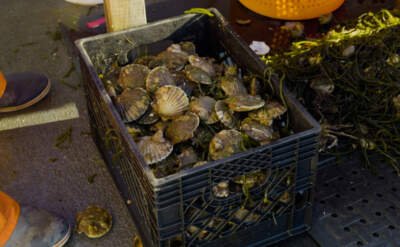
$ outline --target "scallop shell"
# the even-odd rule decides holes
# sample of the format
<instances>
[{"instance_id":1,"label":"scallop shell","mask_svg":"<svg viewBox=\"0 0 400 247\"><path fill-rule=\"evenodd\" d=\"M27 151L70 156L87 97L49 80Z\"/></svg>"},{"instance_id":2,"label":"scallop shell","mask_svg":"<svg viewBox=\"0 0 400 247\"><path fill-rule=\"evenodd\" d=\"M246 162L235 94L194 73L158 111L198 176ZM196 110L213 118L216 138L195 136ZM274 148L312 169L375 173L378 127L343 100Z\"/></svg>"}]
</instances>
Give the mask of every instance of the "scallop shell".
<instances>
[{"instance_id":1,"label":"scallop shell","mask_svg":"<svg viewBox=\"0 0 400 247\"><path fill-rule=\"evenodd\" d=\"M194 44L194 43L187 41L185 42L180 42L179 44L182 50L189 54L190 55L194 55L196 52L196 48Z\"/></svg>"},{"instance_id":2,"label":"scallop shell","mask_svg":"<svg viewBox=\"0 0 400 247\"><path fill-rule=\"evenodd\" d=\"M265 105L265 101L258 96L246 95L233 95L226 99L225 101L228 105L231 110L238 112L242 112L255 110L260 108L264 106Z\"/></svg>"},{"instance_id":3,"label":"scallop shell","mask_svg":"<svg viewBox=\"0 0 400 247\"><path fill-rule=\"evenodd\" d=\"M155 100L152 106L155 111L164 119L171 119L181 115L186 111L189 105L189 100L185 92L181 88L174 86L168 85L159 88L155 93Z\"/></svg>"},{"instance_id":4,"label":"scallop shell","mask_svg":"<svg viewBox=\"0 0 400 247\"><path fill-rule=\"evenodd\" d=\"M264 107L255 111L249 113L249 117L258 121L266 125L272 125L272 120L284 114L287 110L287 108L278 102L277 101L273 101L269 103Z\"/></svg>"},{"instance_id":5,"label":"scallop shell","mask_svg":"<svg viewBox=\"0 0 400 247\"><path fill-rule=\"evenodd\" d=\"M207 96L202 96L192 101L189 106L189 110L199 116L201 120L205 121L208 124L212 124L217 122L218 121L218 117L216 116L215 109L216 100L212 98Z\"/></svg>"},{"instance_id":6,"label":"scallop shell","mask_svg":"<svg viewBox=\"0 0 400 247\"><path fill-rule=\"evenodd\" d=\"M178 50L172 48L169 50L167 50L161 53L154 58L149 64L149 68L154 68L160 66L164 66L171 70L176 71L182 70L187 62L188 60L188 54L182 51L180 52L175 52Z\"/></svg>"},{"instance_id":7,"label":"scallop shell","mask_svg":"<svg viewBox=\"0 0 400 247\"><path fill-rule=\"evenodd\" d=\"M197 84L196 83L189 80L184 72L177 72L172 74L173 77L175 82L175 85L183 89L188 96L190 96L195 88L197 88Z\"/></svg>"},{"instance_id":8,"label":"scallop shell","mask_svg":"<svg viewBox=\"0 0 400 247\"><path fill-rule=\"evenodd\" d=\"M167 140L163 137L163 133L162 131L158 131L155 135L142 137L138 143L137 144L138 148L143 156L145 161L148 165L156 163L161 161L165 159L172 153L173 149L173 145Z\"/></svg>"},{"instance_id":9,"label":"scallop shell","mask_svg":"<svg viewBox=\"0 0 400 247\"><path fill-rule=\"evenodd\" d=\"M249 136L254 139L262 143L268 143L275 139L273 128L271 126L267 126L262 124L255 120L250 118L247 118L242 121L240 129Z\"/></svg>"},{"instance_id":10,"label":"scallop shell","mask_svg":"<svg viewBox=\"0 0 400 247\"><path fill-rule=\"evenodd\" d=\"M173 78L167 67L163 66L159 66L150 71L146 79L146 87L147 91L154 93L156 90L163 86L168 85L175 85L175 83Z\"/></svg>"},{"instance_id":11,"label":"scallop shell","mask_svg":"<svg viewBox=\"0 0 400 247\"><path fill-rule=\"evenodd\" d=\"M139 64L147 66L149 66L150 62L156 57L152 56L143 56L141 57L140 57L136 59L135 58L134 64Z\"/></svg>"},{"instance_id":12,"label":"scallop shell","mask_svg":"<svg viewBox=\"0 0 400 247\"><path fill-rule=\"evenodd\" d=\"M166 137L168 137L170 141L171 139L172 144L176 144L182 142L183 142L193 137L194 133L198 127L200 122L199 118L196 114L189 112L187 114L180 116L175 119L170 123L169 123L165 133Z\"/></svg>"},{"instance_id":13,"label":"scallop shell","mask_svg":"<svg viewBox=\"0 0 400 247\"><path fill-rule=\"evenodd\" d=\"M198 162L199 159L196 153L192 147L187 147L189 148L185 148L178 156L178 158L180 162L180 166L184 166Z\"/></svg>"},{"instance_id":14,"label":"scallop shell","mask_svg":"<svg viewBox=\"0 0 400 247\"><path fill-rule=\"evenodd\" d=\"M212 159L215 160L230 156L241 151L242 151L243 143L243 139L239 131L233 130L222 130L214 136L210 143L209 148L209 153Z\"/></svg>"},{"instance_id":15,"label":"scallop shell","mask_svg":"<svg viewBox=\"0 0 400 247\"><path fill-rule=\"evenodd\" d=\"M238 95L247 95L247 92L246 88L240 80L236 77L229 76L225 76L221 78L220 85L225 94L229 96Z\"/></svg>"},{"instance_id":16,"label":"scallop shell","mask_svg":"<svg viewBox=\"0 0 400 247\"><path fill-rule=\"evenodd\" d=\"M139 64L131 64L126 66L125 66L121 69L119 78L117 82L118 85L124 89L128 88L132 89L142 87L140 88L145 88L146 80L147 77L150 71L146 66Z\"/></svg>"},{"instance_id":17,"label":"scallop shell","mask_svg":"<svg viewBox=\"0 0 400 247\"><path fill-rule=\"evenodd\" d=\"M77 233L83 233L90 238L99 238L103 236L109 232L112 226L112 217L110 213L102 207L98 206L88 206L83 212L79 212L76 219L77 223Z\"/></svg>"},{"instance_id":18,"label":"scallop shell","mask_svg":"<svg viewBox=\"0 0 400 247\"><path fill-rule=\"evenodd\" d=\"M229 182L227 181L222 181L213 187L213 193L215 197L221 198L225 198L229 196Z\"/></svg>"},{"instance_id":19,"label":"scallop shell","mask_svg":"<svg viewBox=\"0 0 400 247\"><path fill-rule=\"evenodd\" d=\"M234 112L228 107L224 101L220 100L216 102L215 107L215 112L220 122L225 126L229 128L237 128L237 121L234 115Z\"/></svg>"},{"instance_id":20,"label":"scallop shell","mask_svg":"<svg viewBox=\"0 0 400 247\"><path fill-rule=\"evenodd\" d=\"M209 61L204 58L200 57L196 55L192 55L187 59L189 59L189 63L194 67L196 67L204 71L211 77L213 77L214 76L216 72L212 62Z\"/></svg>"},{"instance_id":21,"label":"scallop shell","mask_svg":"<svg viewBox=\"0 0 400 247\"><path fill-rule=\"evenodd\" d=\"M150 125L156 123L160 118L158 114L152 108L146 112L137 122L140 124L146 125Z\"/></svg>"},{"instance_id":22,"label":"scallop shell","mask_svg":"<svg viewBox=\"0 0 400 247\"><path fill-rule=\"evenodd\" d=\"M135 89L125 89L122 94L117 97L117 100L120 111L124 119L128 122L134 121L140 118L147 110L150 104L150 98L145 90L141 88L137 88Z\"/></svg>"},{"instance_id":23,"label":"scallop shell","mask_svg":"<svg viewBox=\"0 0 400 247\"><path fill-rule=\"evenodd\" d=\"M185 68L185 72L188 79L194 82L207 85L211 85L212 83L211 77L204 71L199 68L189 65L188 64Z\"/></svg>"}]
</instances>

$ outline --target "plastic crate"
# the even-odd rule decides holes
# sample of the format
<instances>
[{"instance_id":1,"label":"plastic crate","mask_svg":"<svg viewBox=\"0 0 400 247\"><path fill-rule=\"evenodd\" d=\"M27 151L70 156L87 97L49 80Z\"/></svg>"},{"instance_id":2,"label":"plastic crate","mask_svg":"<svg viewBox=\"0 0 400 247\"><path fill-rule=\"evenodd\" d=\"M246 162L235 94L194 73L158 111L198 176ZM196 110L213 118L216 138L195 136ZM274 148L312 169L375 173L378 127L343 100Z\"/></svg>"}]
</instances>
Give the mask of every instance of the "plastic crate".
<instances>
[{"instance_id":1,"label":"plastic crate","mask_svg":"<svg viewBox=\"0 0 400 247\"><path fill-rule=\"evenodd\" d=\"M149 166L145 164L142 157L101 82L98 74L102 73L117 60L122 64L128 61L128 52L137 49L139 54L146 46L146 53L155 54L167 47L157 47L150 45L163 40L169 40L173 42L192 41L196 44L197 50L200 56L218 54L222 51L226 51L237 65L259 75L263 75L266 67L231 28L217 10L210 9L216 17L193 14L179 16L124 31L95 36L77 41L76 44L81 53L81 66L94 139L102 152L117 185L132 215L145 246L174 246L178 242L182 242L186 246L239 246L264 246L305 231L310 228L313 195L317 163L320 126L284 88L284 96L288 105L290 121L295 133L288 137L282 138L270 144L215 161L159 179L155 178ZM251 201L244 204L246 197L239 193L224 199L214 197L212 189L217 183L259 170L265 171L269 179L261 186L250 189ZM235 213L244 206L257 219L249 221L249 217L235 218ZM274 87L278 89L278 82L274 80ZM303 206L297 206L301 200ZM292 183L285 182L290 178Z\"/></svg>"}]
</instances>

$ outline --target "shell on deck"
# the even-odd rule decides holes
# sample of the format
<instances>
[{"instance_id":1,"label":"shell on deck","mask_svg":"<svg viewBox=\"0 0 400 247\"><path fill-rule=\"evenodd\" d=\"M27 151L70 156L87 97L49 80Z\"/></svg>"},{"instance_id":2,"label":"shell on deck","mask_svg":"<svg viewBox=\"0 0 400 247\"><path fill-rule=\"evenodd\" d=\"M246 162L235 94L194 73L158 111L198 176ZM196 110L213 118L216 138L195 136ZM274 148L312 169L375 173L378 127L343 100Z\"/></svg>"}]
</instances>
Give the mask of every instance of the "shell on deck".
<instances>
[{"instance_id":1,"label":"shell on deck","mask_svg":"<svg viewBox=\"0 0 400 247\"><path fill-rule=\"evenodd\" d=\"M180 88L172 85L168 85L159 88L155 93L155 98L152 106L155 111L164 119L172 119L181 115L188 109L189 104L189 100L185 92Z\"/></svg>"},{"instance_id":2,"label":"shell on deck","mask_svg":"<svg viewBox=\"0 0 400 247\"><path fill-rule=\"evenodd\" d=\"M155 135L142 137L138 143L137 144L138 148L143 156L145 161L148 165L156 163L161 161L165 159L172 153L173 149L173 145L167 140L163 137L163 133L160 129L160 131L157 131Z\"/></svg>"},{"instance_id":3,"label":"shell on deck","mask_svg":"<svg viewBox=\"0 0 400 247\"><path fill-rule=\"evenodd\" d=\"M243 143L243 139L239 131L235 130L222 130L214 136L210 143L209 148L209 153L212 159L215 160L230 156L241 151L242 151Z\"/></svg>"},{"instance_id":4,"label":"shell on deck","mask_svg":"<svg viewBox=\"0 0 400 247\"><path fill-rule=\"evenodd\" d=\"M149 96L145 90L141 88L134 89L125 89L122 94L117 97L117 102L122 116L125 121L130 122L134 121L138 119L143 116L149 107L151 100Z\"/></svg>"},{"instance_id":5,"label":"shell on deck","mask_svg":"<svg viewBox=\"0 0 400 247\"><path fill-rule=\"evenodd\" d=\"M184 115L178 117L173 120L169 123L165 133L166 137L173 143L171 144L176 144L182 142L183 142L193 137L194 133L198 127L200 122L199 117L195 114L191 112L189 112Z\"/></svg>"},{"instance_id":6,"label":"shell on deck","mask_svg":"<svg viewBox=\"0 0 400 247\"><path fill-rule=\"evenodd\" d=\"M148 75L146 79L146 87L147 91L154 93L156 90L163 86L168 85L175 85L175 83L174 79L166 66L160 66L151 70Z\"/></svg>"},{"instance_id":7,"label":"shell on deck","mask_svg":"<svg viewBox=\"0 0 400 247\"><path fill-rule=\"evenodd\" d=\"M231 110L238 112L243 112L255 110L260 108L264 106L265 105L265 101L258 96L246 95L235 95L228 97L225 101Z\"/></svg>"},{"instance_id":8,"label":"shell on deck","mask_svg":"<svg viewBox=\"0 0 400 247\"><path fill-rule=\"evenodd\" d=\"M131 64L126 66L125 66L121 69L119 78L117 82L117 83L120 87L124 89L129 88L133 89L138 88L145 88L146 80L147 77L150 71L146 66L139 64Z\"/></svg>"}]
</instances>

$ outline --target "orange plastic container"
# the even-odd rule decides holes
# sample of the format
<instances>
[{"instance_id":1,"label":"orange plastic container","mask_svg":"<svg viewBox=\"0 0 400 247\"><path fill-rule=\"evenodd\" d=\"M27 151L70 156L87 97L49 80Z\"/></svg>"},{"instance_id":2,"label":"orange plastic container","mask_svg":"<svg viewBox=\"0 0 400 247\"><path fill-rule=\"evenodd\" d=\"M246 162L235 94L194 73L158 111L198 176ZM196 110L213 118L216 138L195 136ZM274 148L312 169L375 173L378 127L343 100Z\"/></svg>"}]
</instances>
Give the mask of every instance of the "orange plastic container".
<instances>
[{"instance_id":1,"label":"orange plastic container","mask_svg":"<svg viewBox=\"0 0 400 247\"><path fill-rule=\"evenodd\" d=\"M344 3L344 0L239 0L244 6L253 11L259 14L269 17L278 19L291 20L303 20L316 18L322 15L331 13L338 8Z\"/></svg>"}]
</instances>

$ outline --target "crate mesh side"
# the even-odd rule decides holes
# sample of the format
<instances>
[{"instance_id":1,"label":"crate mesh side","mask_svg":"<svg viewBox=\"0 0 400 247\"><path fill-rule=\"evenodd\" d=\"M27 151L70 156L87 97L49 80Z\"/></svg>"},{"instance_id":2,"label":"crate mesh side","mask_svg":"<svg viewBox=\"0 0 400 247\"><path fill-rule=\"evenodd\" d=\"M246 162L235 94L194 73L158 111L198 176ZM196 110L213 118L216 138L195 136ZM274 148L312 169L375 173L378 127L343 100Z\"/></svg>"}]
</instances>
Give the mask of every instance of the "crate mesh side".
<instances>
[{"instance_id":1,"label":"crate mesh side","mask_svg":"<svg viewBox=\"0 0 400 247\"><path fill-rule=\"evenodd\" d=\"M101 143L104 149L105 155L109 155L112 160L112 164L108 164L110 168L119 170L120 175L128 190L129 198L123 198L132 202L130 203L135 203L137 208L139 217L143 217L149 234L151 235L152 244L156 247L158 236L156 218L152 210L155 208L154 201L152 196L153 192L152 186L148 180L140 163L136 156L131 151L127 149L128 145L126 141L122 136L119 130L112 125L109 119L111 118L110 114L106 111L107 107L99 94L98 90L93 82L84 83L87 96L87 102L92 129L96 132L97 136L101 139Z\"/></svg>"}]
</instances>

